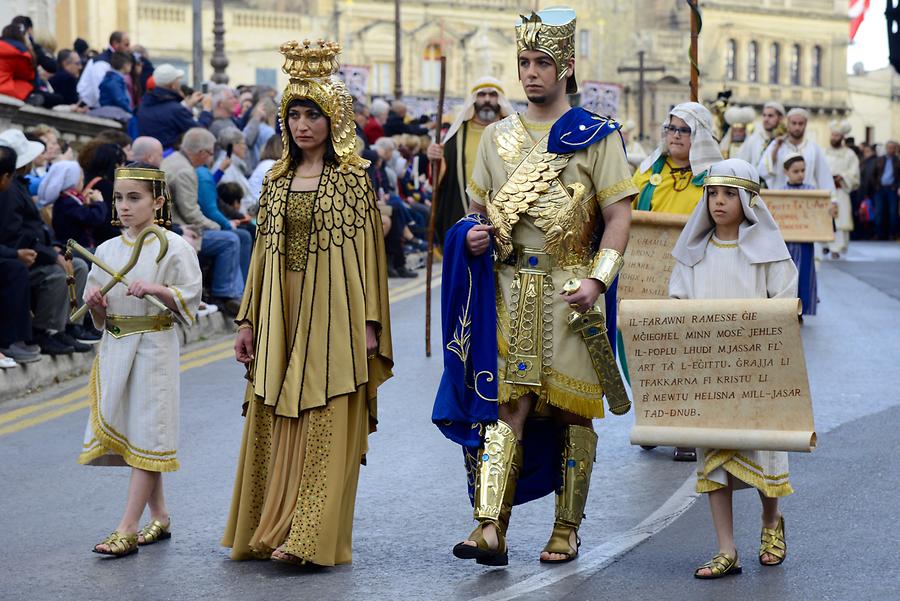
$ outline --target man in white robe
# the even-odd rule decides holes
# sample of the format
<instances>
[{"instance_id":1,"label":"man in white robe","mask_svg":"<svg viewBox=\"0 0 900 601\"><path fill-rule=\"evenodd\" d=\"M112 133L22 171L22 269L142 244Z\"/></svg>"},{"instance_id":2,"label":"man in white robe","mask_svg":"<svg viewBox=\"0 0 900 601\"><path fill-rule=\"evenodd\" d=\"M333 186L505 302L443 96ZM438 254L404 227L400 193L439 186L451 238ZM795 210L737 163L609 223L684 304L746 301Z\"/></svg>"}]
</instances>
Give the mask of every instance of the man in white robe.
<instances>
[{"instance_id":1,"label":"man in white robe","mask_svg":"<svg viewBox=\"0 0 900 601\"><path fill-rule=\"evenodd\" d=\"M782 189L786 183L786 175L782 166L788 155L796 153L804 157L806 169L805 183L822 190L834 190L832 174L822 149L814 142L806 138L806 129L809 117L809 112L801 108L795 108L787 113L787 133L774 139L765 150L757 165L761 177L765 179L768 187L774 189Z\"/></svg>"},{"instance_id":2,"label":"man in white robe","mask_svg":"<svg viewBox=\"0 0 900 601\"><path fill-rule=\"evenodd\" d=\"M784 129L783 122L786 112L784 106L776 101L769 101L763 106L761 126L755 126L753 131L746 139L742 146L737 151L735 158L740 158L755 166L759 163L765 149L776 136ZM767 186L772 187L767 180Z\"/></svg>"},{"instance_id":3,"label":"man in white robe","mask_svg":"<svg viewBox=\"0 0 900 601\"><path fill-rule=\"evenodd\" d=\"M831 131L830 146L824 151L833 179L835 188L831 198L836 202L838 211L835 221L835 241L827 246L826 253L830 251L832 260L840 258L840 253L847 251L850 233L853 229L852 207L850 193L859 187L860 179L859 157L845 144L845 137L851 132L851 125L846 121L832 121L829 125Z\"/></svg>"}]
</instances>

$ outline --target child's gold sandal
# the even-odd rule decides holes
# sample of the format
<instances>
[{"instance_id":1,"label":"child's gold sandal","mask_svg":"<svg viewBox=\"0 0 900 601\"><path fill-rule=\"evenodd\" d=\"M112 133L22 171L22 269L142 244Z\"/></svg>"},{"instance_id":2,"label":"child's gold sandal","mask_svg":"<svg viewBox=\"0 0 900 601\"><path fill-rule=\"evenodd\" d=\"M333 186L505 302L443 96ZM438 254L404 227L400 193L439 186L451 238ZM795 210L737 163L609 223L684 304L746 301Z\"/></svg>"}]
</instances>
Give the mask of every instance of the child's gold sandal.
<instances>
[{"instance_id":1,"label":"child's gold sandal","mask_svg":"<svg viewBox=\"0 0 900 601\"><path fill-rule=\"evenodd\" d=\"M168 524L164 525L158 520L152 520L141 529L138 534L139 540L138 544L142 546L153 544L157 542L171 538L171 519Z\"/></svg>"},{"instance_id":2,"label":"child's gold sandal","mask_svg":"<svg viewBox=\"0 0 900 601\"><path fill-rule=\"evenodd\" d=\"M115 531L107 537L93 548L92 551L99 554L117 557L123 557L138 552L138 541L137 534L125 534ZM100 550L99 545L106 545L109 550Z\"/></svg>"},{"instance_id":3,"label":"child's gold sandal","mask_svg":"<svg viewBox=\"0 0 900 601\"><path fill-rule=\"evenodd\" d=\"M759 554L759 561L762 566L773 566L780 565L784 560L786 556L786 543L784 523L783 515L774 529L763 527L761 533L761 538ZM763 561L763 556L767 554L778 561L768 563Z\"/></svg>"},{"instance_id":4,"label":"child's gold sandal","mask_svg":"<svg viewBox=\"0 0 900 601\"><path fill-rule=\"evenodd\" d=\"M700 579L715 579L724 577L729 575L742 573L742 568L739 563L736 551L734 557L724 553L720 553L716 555L708 562L695 569L694 577ZM705 568L710 569L710 574L706 575L702 575L698 572Z\"/></svg>"}]
</instances>

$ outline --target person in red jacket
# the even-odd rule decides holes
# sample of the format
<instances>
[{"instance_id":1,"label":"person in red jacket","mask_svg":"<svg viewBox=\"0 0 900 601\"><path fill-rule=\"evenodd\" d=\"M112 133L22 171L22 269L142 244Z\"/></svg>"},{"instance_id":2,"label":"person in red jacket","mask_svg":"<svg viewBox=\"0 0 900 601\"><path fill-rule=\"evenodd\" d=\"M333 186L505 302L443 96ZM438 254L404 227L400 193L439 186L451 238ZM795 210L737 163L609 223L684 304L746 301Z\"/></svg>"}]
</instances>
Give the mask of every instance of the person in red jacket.
<instances>
[{"instance_id":1,"label":"person in red jacket","mask_svg":"<svg viewBox=\"0 0 900 601\"><path fill-rule=\"evenodd\" d=\"M11 25L4 27L0 36L0 94L16 98L25 101L34 89L35 73L34 60L30 49L30 45L19 25Z\"/></svg>"}]
</instances>

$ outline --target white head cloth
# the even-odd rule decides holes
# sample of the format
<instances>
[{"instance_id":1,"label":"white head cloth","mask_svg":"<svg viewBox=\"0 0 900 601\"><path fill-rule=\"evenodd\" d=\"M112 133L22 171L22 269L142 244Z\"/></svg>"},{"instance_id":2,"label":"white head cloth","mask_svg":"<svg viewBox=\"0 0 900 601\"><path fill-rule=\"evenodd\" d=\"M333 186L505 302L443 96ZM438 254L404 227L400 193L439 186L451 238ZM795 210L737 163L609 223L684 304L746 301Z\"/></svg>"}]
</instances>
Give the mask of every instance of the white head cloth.
<instances>
[{"instance_id":1,"label":"white head cloth","mask_svg":"<svg viewBox=\"0 0 900 601\"><path fill-rule=\"evenodd\" d=\"M478 92L487 89L495 89L498 93L500 112L500 117L503 118L515 112L514 108L506 98L501 82L495 78L488 75L477 80L472 87L470 96L460 108L457 117L448 129L443 139L443 143L446 143L460 128L464 122L472 119L475 115L475 103Z\"/></svg>"},{"instance_id":2,"label":"white head cloth","mask_svg":"<svg viewBox=\"0 0 900 601\"><path fill-rule=\"evenodd\" d=\"M793 161L799 158L805 162L805 157L801 153L795 152L787 154L784 158L782 162L782 167L786 169L789 162Z\"/></svg>"},{"instance_id":3,"label":"white head cloth","mask_svg":"<svg viewBox=\"0 0 900 601\"><path fill-rule=\"evenodd\" d=\"M852 132L852 127L848 121L844 120L841 121L833 120L829 124L829 128L831 132L840 134L840 135L845 137Z\"/></svg>"},{"instance_id":4,"label":"white head cloth","mask_svg":"<svg viewBox=\"0 0 900 601\"><path fill-rule=\"evenodd\" d=\"M775 221L762 199L743 188L738 187L745 219L739 226L738 248L752 264L766 263L789 259L790 255ZM672 252L677 261L691 267L701 261L705 255L709 241L715 230L715 225L708 208L708 189L705 184L703 195L682 232ZM710 165L708 177L719 176L732 176L752 181L759 182L758 170L742 159L729 159Z\"/></svg>"},{"instance_id":5,"label":"white head cloth","mask_svg":"<svg viewBox=\"0 0 900 601\"><path fill-rule=\"evenodd\" d=\"M79 163L72 161L60 161L52 165L40 183L38 190L38 206L42 207L53 204L65 190L76 187L82 176L82 171Z\"/></svg>"},{"instance_id":6,"label":"white head cloth","mask_svg":"<svg viewBox=\"0 0 900 601\"><path fill-rule=\"evenodd\" d=\"M694 176L698 175L709 168L710 164L723 160L718 143L712 133L712 116L708 109L699 103L693 102L688 102L674 106L663 124L663 128L669 125L672 116L678 117L686 122L691 131L691 147L689 157L692 172ZM639 166L638 171L642 173L650 169L659 157L669 153L664 129L660 144Z\"/></svg>"},{"instance_id":7,"label":"white head cloth","mask_svg":"<svg viewBox=\"0 0 900 601\"><path fill-rule=\"evenodd\" d=\"M784 105L779 102L775 101L769 101L764 104L764 108L771 108L777 111L782 116L786 116L786 111Z\"/></svg>"},{"instance_id":8,"label":"white head cloth","mask_svg":"<svg viewBox=\"0 0 900 601\"><path fill-rule=\"evenodd\" d=\"M725 121L731 126L745 126L753 122L756 116L754 109L748 106L742 107L733 106L727 109L724 114Z\"/></svg>"},{"instance_id":9,"label":"white head cloth","mask_svg":"<svg viewBox=\"0 0 900 601\"><path fill-rule=\"evenodd\" d=\"M785 115L789 118L795 116L799 116L803 117L807 122L810 118L810 112L804 108L800 107L794 107Z\"/></svg>"}]
</instances>

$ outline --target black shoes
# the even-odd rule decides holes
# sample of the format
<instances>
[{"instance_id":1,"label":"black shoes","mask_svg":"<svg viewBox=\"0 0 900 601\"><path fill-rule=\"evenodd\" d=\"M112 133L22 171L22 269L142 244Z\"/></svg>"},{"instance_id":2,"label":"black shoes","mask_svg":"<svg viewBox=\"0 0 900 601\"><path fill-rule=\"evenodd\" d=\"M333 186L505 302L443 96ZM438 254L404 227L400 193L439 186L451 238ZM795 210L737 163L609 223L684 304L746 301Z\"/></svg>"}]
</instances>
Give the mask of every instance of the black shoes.
<instances>
[{"instance_id":1,"label":"black shoes","mask_svg":"<svg viewBox=\"0 0 900 601\"><path fill-rule=\"evenodd\" d=\"M58 332L52 336L52 337L59 342L72 348L76 352L81 353L88 352L92 349L91 345L80 342L67 332Z\"/></svg>"},{"instance_id":2,"label":"black shoes","mask_svg":"<svg viewBox=\"0 0 900 601\"><path fill-rule=\"evenodd\" d=\"M34 341L40 348L40 353L47 355L54 356L74 353L75 350L73 346L65 344L46 332L35 332Z\"/></svg>"},{"instance_id":3,"label":"black shoes","mask_svg":"<svg viewBox=\"0 0 900 601\"><path fill-rule=\"evenodd\" d=\"M92 345L97 343L102 339L102 334L94 328L92 324L87 323L87 319L84 325L70 324L66 329L66 333L77 341L83 344Z\"/></svg>"},{"instance_id":4,"label":"black shoes","mask_svg":"<svg viewBox=\"0 0 900 601\"><path fill-rule=\"evenodd\" d=\"M233 298L211 297L209 302L216 305L227 317L232 318L236 317L240 310L242 300Z\"/></svg>"},{"instance_id":5,"label":"black shoes","mask_svg":"<svg viewBox=\"0 0 900 601\"><path fill-rule=\"evenodd\" d=\"M388 276L392 278L417 278L418 274L414 271L408 269L404 266L398 267L388 266Z\"/></svg>"}]
</instances>

